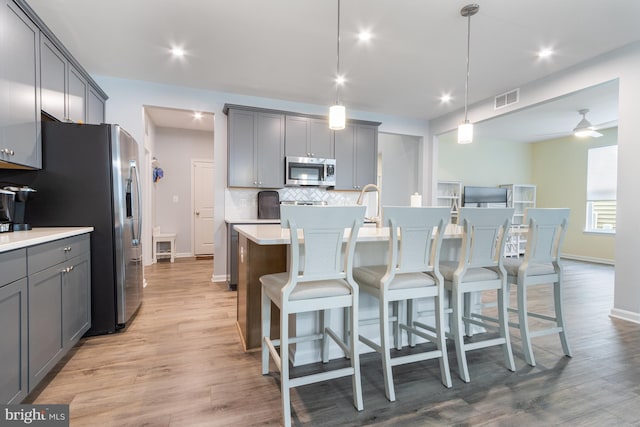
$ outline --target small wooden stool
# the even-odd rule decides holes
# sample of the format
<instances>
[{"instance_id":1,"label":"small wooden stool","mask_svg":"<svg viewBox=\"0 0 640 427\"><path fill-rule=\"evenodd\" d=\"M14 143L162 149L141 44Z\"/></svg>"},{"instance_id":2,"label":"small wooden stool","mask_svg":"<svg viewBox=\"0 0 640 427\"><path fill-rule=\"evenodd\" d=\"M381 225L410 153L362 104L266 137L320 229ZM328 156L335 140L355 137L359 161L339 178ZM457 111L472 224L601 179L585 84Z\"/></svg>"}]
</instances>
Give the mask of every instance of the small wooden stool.
<instances>
[{"instance_id":1,"label":"small wooden stool","mask_svg":"<svg viewBox=\"0 0 640 427\"><path fill-rule=\"evenodd\" d=\"M175 259L175 247L176 233L154 233L152 237L153 251L152 262L155 263L157 262L158 255L162 256L169 255L170 257L170 262L173 263ZM159 244L163 243L169 243L169 250L158 248Z\"/></svg>"}]
</instances>

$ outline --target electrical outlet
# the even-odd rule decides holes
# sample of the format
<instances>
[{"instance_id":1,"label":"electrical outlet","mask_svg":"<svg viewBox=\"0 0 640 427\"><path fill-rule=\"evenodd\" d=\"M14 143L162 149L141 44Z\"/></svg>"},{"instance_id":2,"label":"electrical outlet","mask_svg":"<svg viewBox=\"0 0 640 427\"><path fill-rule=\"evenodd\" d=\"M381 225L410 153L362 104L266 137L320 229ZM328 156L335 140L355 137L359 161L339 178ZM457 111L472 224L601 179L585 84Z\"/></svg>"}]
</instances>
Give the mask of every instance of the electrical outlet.
<instances>
[{"instance_id":1,"label":"electrical outlet","mask_svg":"<svg viewBox=\"0 0 640 427\"><path fill-rule=\"evenodd\" d=\"M178 195L173 195L172 199L173 203L177 203L179 202L179 198Z\"/></svg>"}]
</instances>

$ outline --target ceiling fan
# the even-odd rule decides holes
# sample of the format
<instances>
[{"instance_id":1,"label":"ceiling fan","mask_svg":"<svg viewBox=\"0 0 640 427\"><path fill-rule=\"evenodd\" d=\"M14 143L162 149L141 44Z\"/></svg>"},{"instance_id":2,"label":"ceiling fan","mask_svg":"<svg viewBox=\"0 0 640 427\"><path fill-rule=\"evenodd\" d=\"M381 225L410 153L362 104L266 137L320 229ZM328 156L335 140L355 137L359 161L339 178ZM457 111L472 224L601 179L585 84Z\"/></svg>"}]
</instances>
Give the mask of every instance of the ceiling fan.
<instances>
[{"instance_id":1,"label":"ceiling fan","mask_svg":"<svg viewBox=\"0 0 640 427\"><path fill-rule=\"evenodd\" d=\"M580 121L573 130L573 134L577 137L591 137L595 138L603 136L603 134L597 131L595 127L586 119L586 115L589 111L589 109L582 109L577 112L582 115L582 119Z\"/></svg>"},{"instance_id":2,"label":"ceiling fan","mask_svg":"<svg viewBox=\"0 0 640 427\"><path fill-rule=\"evenodd\" d=\"M581 109L577 111L582 117L578 124L574 127L572 131L570 129L563 126L565 130L555 132L536 134L537 140L553 139L554 138L565 137L573 134L575 136L580 138L591 137L596 138L604 135L597 130L610 128L617 125L617 120L608 121L594 125L586 118L586 114L591 110L588 109Z\"/></svg>"}]
</instances>

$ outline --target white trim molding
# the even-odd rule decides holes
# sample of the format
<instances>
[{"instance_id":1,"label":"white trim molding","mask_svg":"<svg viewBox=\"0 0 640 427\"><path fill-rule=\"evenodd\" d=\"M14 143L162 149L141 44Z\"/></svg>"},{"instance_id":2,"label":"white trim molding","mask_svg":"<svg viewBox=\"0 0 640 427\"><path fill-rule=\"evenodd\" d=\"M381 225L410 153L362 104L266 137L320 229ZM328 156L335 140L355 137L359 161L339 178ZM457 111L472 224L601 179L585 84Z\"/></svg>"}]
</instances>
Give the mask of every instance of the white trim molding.
<instances>
[{"instance_id":1,"label":"white trim molding","mask_svg":"<svg viewBox=\"0 0 640 427\"><path fill-rule=\"evenodd\" d=\"M633 312L625 310L613 308L610 313L610 317L627 321L635 323L640 324L640 313Z\"/></svg>"},{"instance_id":2,"label":"white trim molding","mask_svg":"<svg viewBox=\"0 0 640 427\"><path fill-rule=\"evenodd\" d=\"M580 261L595 263L599 264L603 264L615 266L615 260L608 259L602 258L589 257L577 255L569 254L562 254L560 258L565 259Z\"/></svg>"}]
</instances>

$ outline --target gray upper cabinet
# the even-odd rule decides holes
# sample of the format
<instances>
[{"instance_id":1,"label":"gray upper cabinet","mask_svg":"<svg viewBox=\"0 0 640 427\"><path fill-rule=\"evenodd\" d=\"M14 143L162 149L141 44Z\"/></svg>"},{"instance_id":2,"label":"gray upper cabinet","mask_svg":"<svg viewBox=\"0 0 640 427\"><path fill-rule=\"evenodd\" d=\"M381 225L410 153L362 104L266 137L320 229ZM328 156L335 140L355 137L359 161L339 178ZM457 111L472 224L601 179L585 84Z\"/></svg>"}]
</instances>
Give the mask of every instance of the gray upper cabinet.
<instances>
[{"instance_id":1,"label":"gray upper cabinet","mask_svg":"<svg viewBox=\"0 0 640 427\"><path fill-rule=\"evenodd\" d=\"M11 167L41 168L42 164L41 154L40 111L40 74L38 74L40 57L39 40L39 29L12 0L0 0L0 72L1 92L0 101L0 166Z\"/></svg>"},{"instance_id":2,"label":"gray upper cabinet","mask_svg":"<svg viewBox=\"0 0 640 427\"><path fill-rule=\"evenodd\" d=\"M41 34L40 40L41 58L41 106L42 110L61 121L66 121L67 117L66 99L67 89L67 78L68 62L62 53L45 36Z\"/></svg>"},{"instance_id":3,"label":"gray upper cabinet","mask_svg":"<svg viewBox=\"0 0 640 427\"><path fill-rule=\"evenodd\" d=\"M97 92L93 87L89 86L88 96L87 101L87 123L92 124L100 124L105 122L105 101Z\"/></svg>"},{"instance_id":4,"label":"gray upper cabinet","mask_svg":"<svg viewBox=\"0 0 640 427\"><path fill-rule=\"evenodd\" d=\"M68 121L95 124L104 123L105 103L104 99L93 86L88 83L86 79L45 35L41 33L40 38L41 59L40 63L41 71L41 90L42 110L60 121Z\"/></svg>"},{"instance_id":5,"label":"gray upper cabinet","mask_svg":"<svg viewBox=\"0 0 640 427\"><path fill-rule=\"evenodd\" d=\"M67 109L68 113L68 120L77 123L86 123L87 99L88 84L86 80L76 68L70 65L68 68L67 78L68 86Z\"/></svg>"},{"instance_id":6,"label":"gray upper cabinet","mask_svg":"<svg viewBox=\"0 0 640 427\"><path fill-rule=\"evenodd\" d=\"M104 123L104 103L107 97L81 66L29 6L25 0L0 0L0 168L38 169L42 167L41 130L41 110L58 120L88 123Z\"/></svg>"},{"instance_id":7,"label":"gray upper cabinet","mask_svg":"<svg viewBox=\"0 0 640 427\"><path fill-rule=\"evenodd\" d=\"M284 115L257 111L229 108L228 113L228 187L280 188L284 186L284 146L285 122Z\"/></svg>"},{"instance_id":8,"label":"gray upper cabinet","mask_svg":"<svg viewBox=\"0 0 640 427\"><path fill-rule=\"evenodd\" d=\"M328 121L323 119L290 115L286 115L286 121L285 144L285 152L286 156L312 157L321 158L334 158L334 137L333 132L329 128Z\"/></svg>"},{"instance_id":9,"label":"gray upper cabinet","mask_svg":"<svg viewBox=\"0 0 640 427\"><path fill-rule=\"evenodd\" d=\"M355 124L347 124L345 129L335 132L336 176L335 190L359 190L368 183L376 183L377 167L377 148L378 132L377 125Z\"/></svg>"}]
</instances>

